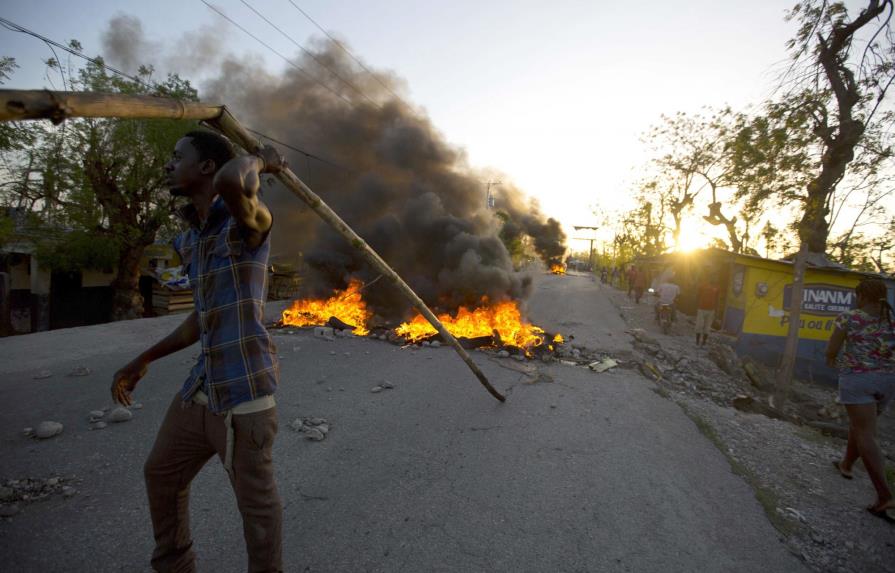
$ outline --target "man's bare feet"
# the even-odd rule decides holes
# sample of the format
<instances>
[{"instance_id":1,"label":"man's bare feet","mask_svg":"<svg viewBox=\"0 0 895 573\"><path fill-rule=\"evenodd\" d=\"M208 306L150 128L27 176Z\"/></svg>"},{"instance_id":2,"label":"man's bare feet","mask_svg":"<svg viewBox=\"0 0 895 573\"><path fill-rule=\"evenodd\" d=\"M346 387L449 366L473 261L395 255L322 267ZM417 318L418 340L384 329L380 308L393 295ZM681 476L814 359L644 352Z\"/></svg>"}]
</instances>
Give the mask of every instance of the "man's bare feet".
<instances>
[{"instance_id":1,"label":"man's bare feet","mask_svg":"<svg viewBox=\"0 0 895 573\"><path fill-rule=\"evenodd\" d=\"M851 480L854 477L852 471L846 471L843 466L841 461L833 460L832 463L837 470L843 478Z\"/></svg>"}]
</instances>

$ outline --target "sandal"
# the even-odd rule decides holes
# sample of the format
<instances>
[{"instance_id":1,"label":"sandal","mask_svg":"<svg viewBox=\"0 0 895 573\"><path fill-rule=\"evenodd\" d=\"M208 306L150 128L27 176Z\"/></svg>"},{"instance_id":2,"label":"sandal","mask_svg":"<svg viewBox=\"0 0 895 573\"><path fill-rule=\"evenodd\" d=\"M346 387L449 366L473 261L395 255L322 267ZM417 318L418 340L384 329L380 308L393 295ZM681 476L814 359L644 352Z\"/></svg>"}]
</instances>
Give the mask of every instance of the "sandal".
<instances>
[{"instance_id":1,"label":"sandal","mask_svg":"<svg viewBox=\"0 0 895 573\"><path fill-rule=\"evenodd\" d=\"M841 468L840 461L836 460L832 460L832 464L843 478L850 480L854 478L853 473L850 472L846 472Z\"/></svg>"}]
</instances>

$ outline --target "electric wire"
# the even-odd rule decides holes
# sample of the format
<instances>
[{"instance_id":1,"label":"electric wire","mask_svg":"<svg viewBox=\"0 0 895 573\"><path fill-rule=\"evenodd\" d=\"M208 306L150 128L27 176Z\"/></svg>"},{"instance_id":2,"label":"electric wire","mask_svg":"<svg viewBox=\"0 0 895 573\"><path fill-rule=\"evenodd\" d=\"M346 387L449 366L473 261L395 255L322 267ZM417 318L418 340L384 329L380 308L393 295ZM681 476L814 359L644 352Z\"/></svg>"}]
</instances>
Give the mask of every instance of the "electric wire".
<instances>
[{"instance_id":1,"label":"electric wire","mask_svg":"<svg viewBox=\"0 0 895 573\"><path fill-rule=\"evenodd\" d=\"M248 8L277 31L305 54L316 62L320 66L329 72L344 84L361 96L377 107L380 107L378 103L331 68L322 61L312 52L308 50L294 39L288 34L266 17L246 0L239 0Z\"/></svg>"},{"instance_id":2,"label":"electric wire","mask_svg":"<svg viewBox=\"0 0 895 573\"><path fill-rule=\"evenodd\" d=\"M384 82L380 79L378 75L369 69L340 42L330 34L316 21L292 0L288 0L290 4L338 47L344 52L390 94L399 101L409 108L410 106Z\"/></svg>"},{"instance_id":3,"label":"electric wire","mask_svg":"<svg viewBox=\"0 0 895 573\"><path fill-rule=\"evenodd\" d=\"M90 57L80 52L69 47L54 41L2 17L0 17L0 25L11 31L22 33L37 38L50 46L54 46L63 50L71 54L86 60L118 75L129 79L147 88L155 88L164 90L163 86L152 86L140 78L130 75L107 64L103 60Z\"/></svg>"},{"instance_id":4,"label":"electric wire","mask_svg":"<svg viewBox=\"0 0 895 573\"><path fill-rule=\"evenodd\" d=\"M92 58L76 50L70 48L52 40L4 18L0 17L0 25L9 30L31 36L51 45L59 48L77 57L81 58L115 74L135 82L150 90L156 89L165 92L165 88L157 84L150 84L139 78L126 73L105 63L102 58ZM353 172L357 171L306 151L253 129L245 128L251 133L301 154L306 157L342 170Z\"/></svg>"},{"instance_id":5,"label":"electric wire","mask_svg":"<svg viewBox=\"0 0 895 573\"><path fill-rule=\"evenodd\" d=\"M213 11L259 43L278 56L310 80L316 83L347 104L353 105L352 101L325 84L316 78L310 73L275 49L251 32L211 4L206 0L199 0Z\"/></svg>"}]
</instances>

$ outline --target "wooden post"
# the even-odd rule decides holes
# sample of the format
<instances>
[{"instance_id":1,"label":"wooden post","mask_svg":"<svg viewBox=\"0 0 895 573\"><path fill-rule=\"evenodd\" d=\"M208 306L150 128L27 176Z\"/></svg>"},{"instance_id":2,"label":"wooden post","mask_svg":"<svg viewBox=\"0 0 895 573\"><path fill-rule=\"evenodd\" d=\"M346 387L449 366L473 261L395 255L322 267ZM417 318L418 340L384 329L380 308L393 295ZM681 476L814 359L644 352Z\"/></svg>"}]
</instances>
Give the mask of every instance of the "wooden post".
<instances>
[{"instance_id":1,"label":"wooden post","mask_svg":"<svg viewBox=\"0 0 895 573\"><path fill-rule=\"evenodd\" d=\"M788 400L791 389L798 349L801 324L801 310L803 302L805 277L807 266L807 244L803 240L793 262L793 279L790 303L789 320L784 349L776 375L774 401L771 405L781 411Z\"/></svg>"},{"instance_id":2,"label":"wooden post","mask_svg":"<svg viewBox=\"0 0 895 573\"><path fill-rule=\"evenodd\" d=\"M99 117L175 119L203 120L250 153L257 152L261 143L243 127L225 107L181 101L162 97L82 92L57 92L42 90L0 90L0 121L9 121L31 119L49 119L57 124L69 117ZM428 307L391 267L318 196L288 168L277 175L278 179L353 246L362 258L401 292L416 310L421 313L454 349L490 394L503 403L506 398L493 387L465 350Z\"/></svg>"}]
</instances>

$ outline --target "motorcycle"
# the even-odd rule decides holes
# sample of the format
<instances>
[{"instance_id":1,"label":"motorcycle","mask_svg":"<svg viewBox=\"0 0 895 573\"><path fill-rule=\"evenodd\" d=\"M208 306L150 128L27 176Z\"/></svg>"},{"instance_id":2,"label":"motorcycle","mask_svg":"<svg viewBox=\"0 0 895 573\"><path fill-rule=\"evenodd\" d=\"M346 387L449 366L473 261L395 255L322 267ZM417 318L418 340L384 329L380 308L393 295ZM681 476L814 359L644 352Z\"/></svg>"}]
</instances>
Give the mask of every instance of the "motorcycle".
<instances>
[{"instance_id":1,"label":"motorcycle","mask_svg":"<svg viewBox=\"0 0 895 573\"><path fill-rule=\"evenodd\" d=\"M673 307L669 304L657 304L658 307L656 311L656 321L660 326L664 334L670 334L673 320ZM649 288L648 293L658 299L658 293L653 288Z\"/></svg>"},{"instance_id":2,"label":"motorcycle","mask_svg":"<svg viewBox=\"0 0 895 573\"><path fill-rule=\"evenodd\" d=\"M664 334L670 334L672 322L672 306L668 304L661 304L658 311L658 321Z\"/></svg>"}]
</instances>

